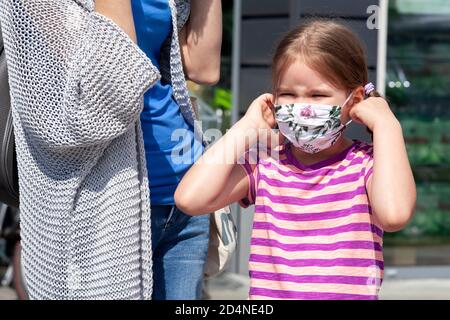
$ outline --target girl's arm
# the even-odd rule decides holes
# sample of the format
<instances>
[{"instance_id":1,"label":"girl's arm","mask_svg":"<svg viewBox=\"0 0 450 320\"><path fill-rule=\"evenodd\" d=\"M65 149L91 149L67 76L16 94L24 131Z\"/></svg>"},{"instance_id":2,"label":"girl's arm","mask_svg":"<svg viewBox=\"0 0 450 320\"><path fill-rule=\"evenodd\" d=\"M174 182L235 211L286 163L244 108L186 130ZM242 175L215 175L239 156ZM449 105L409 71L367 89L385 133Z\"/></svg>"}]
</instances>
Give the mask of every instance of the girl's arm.
<instances>
[{"instance_id":1,"label":"girl's arm","mask_svg":"<svg viewBox=\"0 0 450 320\"><path fill-rule=\"evenodd\" d=\"M256 99L249 108L245 116L234 125L220 140L209 148L197 161L184 176L175 193L175 203L180 210L188 214L197 215L210 213L245 197L249 187L245 171L237 162L248 149L257 142L259 129L270 129L275 124L270 106L272 99L271 94L265 94Z\"/></svg>"},{"instance_id":2,"label":"girl's arm","mask_svg":"<svg viewBox=\"0 0 450 320\"><path fill-rule=\"evenodd\" d=\"M371 206L377 219L385 231L394 232L402 229L408 222L412 216L414 211L416 199L416 191L415 182L409 162L400 123L391 111L386 101L382 98L369 98L356 105L351 109L350 114L354 119L365 124L373 133L373 143L374 149L373 160L373 173L369 178L367 182L367 188Z\"/></svg>"},{"instance_id":3,"label":"girl's arm","mask_svg":"<svg viewBox=\"0 0 450 320\"><path fill-rule=\"evenodd\" d=\"M213 85L218 82L220 75L220 60L222 37L222 13L221 0L191 0L191 10L189 19L180 32L179 36L181 47L184 69L186 77L196 83Z\"/></svg>"},{"instance_id":4,"label":"girl's arm","mask_svg":"<svg viewBox=\"0 0 450 320\"><path fill-rule=\"evenodd\" d=\"M185 175L175 191L175 203L180 210L188 214L197 215L210 213L229 204L237 201L245 197L249 187L247 181L246 174L236 162L247 149L246 141L242 137L244 133L251 124L243 117L216 143L208 149L205 153L191 168Z\"/></svg>"}]
</instances>

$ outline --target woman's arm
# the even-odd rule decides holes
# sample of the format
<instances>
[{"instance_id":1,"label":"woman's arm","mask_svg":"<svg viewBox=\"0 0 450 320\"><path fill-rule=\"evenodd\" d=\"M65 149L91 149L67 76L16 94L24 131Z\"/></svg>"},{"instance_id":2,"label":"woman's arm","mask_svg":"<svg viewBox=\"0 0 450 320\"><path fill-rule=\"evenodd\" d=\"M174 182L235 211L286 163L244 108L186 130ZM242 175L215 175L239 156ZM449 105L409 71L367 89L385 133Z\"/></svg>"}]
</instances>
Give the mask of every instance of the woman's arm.
<instances>
[{"instance_id":1,"label":"woman's arm","mask_svg":"<svg viewBox=\"0 0 450 320\"><path fill-rule=\"evenodd\" d=\"M237 162L247 150L257 142L260 129L271 129L275 123L270 107L273 97L269 94L265 94L256 99L252 104L244 117L239 121L216 143L209 148L205 153L190 169L179 184L175 194L176 205L185 213L195 215L210 213L227 205L246 197L249 187L245 171Z\"/></svg>"},{"instance_id":2,"label":"woman's arm","mask_svg":"<svg viewBox=\"0 0 450 320\"><path fill-rule=\"evenodd\" d=\"M131 4L131 0L113 0L115 1L107 0L95 0L95 11L111 19L126 32L133 41L137 44L137 41L132 11Z\"/></svg>"},{"instance_id":3,"label":"woman's arm","mask_svg":"<svg viewBox=\"0 0 450 320\"><path fill-rule=\"evenodd\" d=\"M188 79L199 84L207 84L211 85L217 83L220 77L220 61L222 37L222 13L221 0L191 0L191 10L189 19L180 32L179 36L185 73Z\"/></svg>"},{"instance_id":4,"label":"woman's arm","mask_svg":"<svg viewBox=\"0 0 450 320\"><path fill-rule=\"evenodd\" d=\"M373 160L373 173L369 178L367 182L368 195L370 200L370 204L377 219L385 231L392 232L401 230L408 222L412 216L414 211L416 199L416 189L414 179L408 158L405 145L401 126L399 122L391 111L386 101L381 98L370 98L365 100L353 108L350 113L352 117L367 125L369 129L373 132L373 143L374 149Z\"/></svg>"},{"instance_id":5,"label":"woman's arm","mask_svg":"<svg viewBox=\"0 0 450 320\"><path fill-rule=\"evenodd\" d=\"M117 24L110 18L98 12L89 12L86 1L83 5L74 2L66 6L55 6L54 1L41 1L38 6L34 1L22 1L19 14L11 14L17 10L15 2L9 1L1 1L6 13L2 31L10 40L5 42L5 47L8 58L8 69L16 81L11 86L11 93L18 97L33 95L33 99L28 99L16 106L24 129L34 145L43 147L54 152L64 152L71 148L103 146L129 130L138 119L142 109L141 99L143 95L159 78L159 71L118 24L129 30L129 23L123 23L113 12L124 11L131 0L96 0L97 9L116 19ZM29 47L30 41L35 41L36 45L47 43L45 51L33 50ZM70 34L63 32L64 26L71 24L75 13L77 17L76 28L70 28ZM101 5L109 2L114 3L118 9L110 11ZM30 19L33 23L23 24L23 18ZM32 67L26 61L35 61ZM39 19L43 16L52 17L48 19ZM48 79L54 79L51 86ZM131 19L131 14L124 15ZM48 105L52 105L50 113Z\"/></svg>"}]
</instances>

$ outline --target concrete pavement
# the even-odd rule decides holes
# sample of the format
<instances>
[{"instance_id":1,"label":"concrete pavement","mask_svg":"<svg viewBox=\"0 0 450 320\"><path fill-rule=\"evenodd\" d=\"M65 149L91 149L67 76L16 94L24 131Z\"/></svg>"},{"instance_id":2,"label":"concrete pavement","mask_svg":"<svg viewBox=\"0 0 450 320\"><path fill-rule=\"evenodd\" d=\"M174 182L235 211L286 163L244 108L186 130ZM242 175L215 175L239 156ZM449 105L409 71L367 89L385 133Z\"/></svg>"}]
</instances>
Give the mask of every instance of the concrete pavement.
<instances>
[{"instance_id":1,"label":"concrete pavement","mask_svg":"<svg viewBox=\"0 0 450 320\"><path fill-rule=\"evenodd\" d=\"M380 296L380 300L450 300L450 276L445 278L445 274L433 273L439 278L431 278L419 276L415 278L403 278L400 271L400 276L391 270L386 270L386 275L381 289ZM216 300L246 300L248 291L249 281L248 277L242 275L229 273L225 273L217 277L206 282L206 287L207 299ZM12 300L17 299L15 292L11 288L0 287L0 300ZM412 274L407 272L402 274Z\"/></svg>"},{"instance_id":2,"label":"concrete pavement","mask_svg":"<svg viewBox=\"0 0 450 320\"><path fill-rule=\"evenodd\" d=\"M398 269L387 269L380 293L380 300L450 300L450 274L438 273L439 268L432 268L418 274L416 273L416 278L404 278L407 276L413 276L414 272L408 269L402 270L398 273ZM219 300L247 299L248 287L249 282L247 277L235 274L224 274L207 282L206 290L209 295L208 299ZM424 274L430 277L423 277ZM432 278L433 274L436 278Z\"/></svg>"}]
</instances>

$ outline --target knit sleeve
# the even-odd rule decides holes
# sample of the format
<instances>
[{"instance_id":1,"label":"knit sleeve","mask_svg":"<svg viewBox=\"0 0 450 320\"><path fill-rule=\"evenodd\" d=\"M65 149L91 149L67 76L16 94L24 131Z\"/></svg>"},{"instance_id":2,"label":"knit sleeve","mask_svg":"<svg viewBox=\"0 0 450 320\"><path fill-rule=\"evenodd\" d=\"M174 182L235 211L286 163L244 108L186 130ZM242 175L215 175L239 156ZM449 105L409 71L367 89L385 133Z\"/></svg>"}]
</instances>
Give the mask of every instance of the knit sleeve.
<instances>
[{"instance_id":1,"label":"knit sleeve","mask_svg":"<svg viewBox=\"0 0 450 320\"><path fill-rule=\"evenodd\" d=\"M190 0L175 0L176 7L177 13L177 30L181 30L186 23L189 18L190 14Z\"/></svg>"},{"instance_id":2,"label":"knit sleeve","mask_svg":"<svg viewBox=\"0 0 450 320\"><path fill-rule=\"evenodd\" d=\"M72 135L78 143L85 144L111 140L127 131L138 119L143 107L143 96L146 90L159 79L159 72L146 55L128 36L125 32L110 19L94 11L87 21L87 30L83 38L81 47L74 57L66 94L65 106L68 126Z\"/></svg>"},{"instance_id":3,"label":"knit sleeve","mask_svg":"<svg viewBox=\"0 0 450 320\"><path fill-rule=\"evenodd\" d=\"M24 1L1 0L1 10L0 15L8 65L13 113L19 120L26 135L34 144L56 149L78 147L86 147L110 142L131 128L136 122L143 107L143 93L159 79L159 72L142 51L114 21L94 11L92 0Z\"/></svg>"}]
</instances>

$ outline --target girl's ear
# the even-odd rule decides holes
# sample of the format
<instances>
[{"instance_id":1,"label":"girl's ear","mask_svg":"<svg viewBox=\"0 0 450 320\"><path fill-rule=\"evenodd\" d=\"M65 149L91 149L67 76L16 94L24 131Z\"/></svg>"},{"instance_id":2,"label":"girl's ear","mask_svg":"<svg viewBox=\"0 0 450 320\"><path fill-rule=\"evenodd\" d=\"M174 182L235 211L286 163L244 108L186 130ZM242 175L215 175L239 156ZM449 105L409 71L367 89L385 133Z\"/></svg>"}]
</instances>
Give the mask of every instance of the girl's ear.
<instances>
[{"instance_id":1,"label":"girl's ear","mask_svg":"<svg viewBox=\"0 0 450 320\"><path fill-rule=\"evenodd\" d=\"M341 117L341 122L343 123L347 123L350 119L349 113L352 107L365 99L365 94L364 87L361 86L353 90L353 94L351 98L348 101L342 110ZM348 93L351 94L351 93L352 92Z\"/></svg>"},{"instance_id":2,"label":"girl's ear","mask_svg":"<svg viewBox=\"0 0 450 320\"><path fill-rule=\"evenodd\" d=\"M364 87L361 86L359 87L353 91L353 95L348 104L349 107L352 107L365 99L365 94Z\"/></svg>"}]
</instances>

